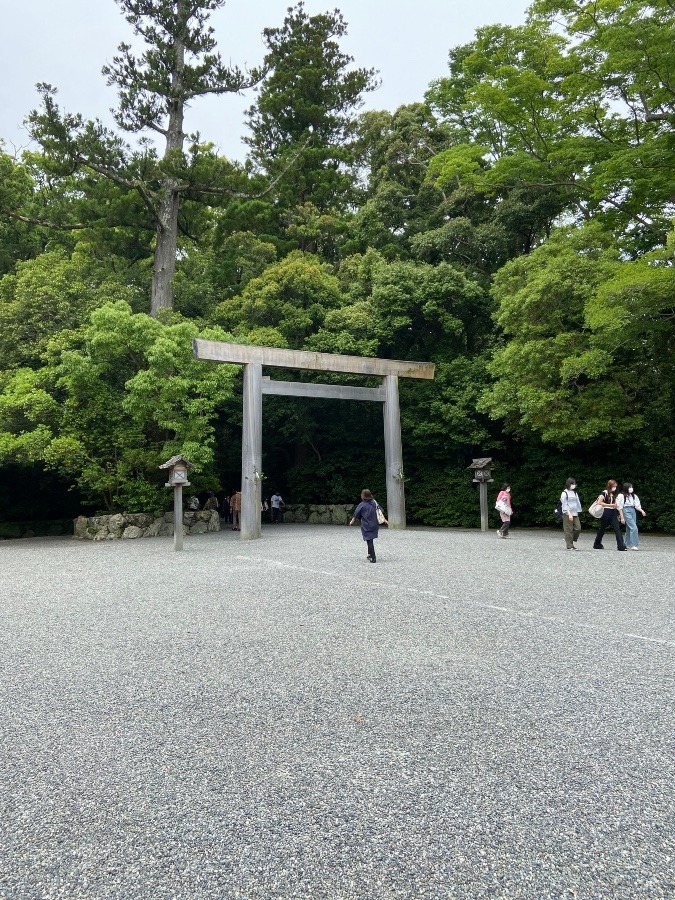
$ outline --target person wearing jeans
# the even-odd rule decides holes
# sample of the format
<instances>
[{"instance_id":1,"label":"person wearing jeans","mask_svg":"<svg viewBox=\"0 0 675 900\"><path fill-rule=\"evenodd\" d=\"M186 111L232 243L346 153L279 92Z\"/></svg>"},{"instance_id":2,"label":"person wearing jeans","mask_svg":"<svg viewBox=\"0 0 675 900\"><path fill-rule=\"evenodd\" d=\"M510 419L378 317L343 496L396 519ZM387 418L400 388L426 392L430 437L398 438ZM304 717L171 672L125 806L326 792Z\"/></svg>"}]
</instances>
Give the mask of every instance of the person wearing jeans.
<instances>
[{"instance_id":1,"label":"person wearing jeans","mask_svg":"<svg viewBox=\"0 0 675 900\"><path fill-rule=\"evenodd\" d=\"M642 507L639 497L635 494L633 486L630 482L623 485L622 493L618 494L616 498L616 506L619 513L620 521L626 526L625 537L626 549L639 550L639 534L637 524L637 513L639 512L644 517L647 513Z\"/></svg>"},{"instance_id":2,"label":"person wearing jeans","mask_svg":"<svg viewBox=\"0 0 675 900\"><path fill-rule=\"evenodd\" d=\"M563 517L563 529L566 549L575 551L578 549L576 545L581 532L581 527L579 515L582 509L582 505L576 490L576 478L568 478L561 496L561 506Z\"/></svg>"}]
</instances>

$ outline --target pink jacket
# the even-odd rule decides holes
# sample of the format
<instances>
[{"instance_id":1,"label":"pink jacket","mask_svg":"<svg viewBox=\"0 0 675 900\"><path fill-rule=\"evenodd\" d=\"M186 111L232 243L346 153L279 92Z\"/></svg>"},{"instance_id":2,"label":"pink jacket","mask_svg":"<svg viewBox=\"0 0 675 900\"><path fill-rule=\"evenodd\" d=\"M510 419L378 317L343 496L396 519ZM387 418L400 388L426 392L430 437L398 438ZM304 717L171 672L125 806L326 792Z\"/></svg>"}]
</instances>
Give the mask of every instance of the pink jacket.
<instances>
[{"instance_id":1,"label":"pink jacket","mask_svg":"<svg viewBox=\"0 0 675 900\"><path fill-rule=\"evenodd\" d=\"M506 514L510 516L513 512L512 508L511 497L510 493L506 491L500 491L500 492L497 498L497 502L501 500L505 501L508 506L508 511Z\"/></svg>"}]
</instances>

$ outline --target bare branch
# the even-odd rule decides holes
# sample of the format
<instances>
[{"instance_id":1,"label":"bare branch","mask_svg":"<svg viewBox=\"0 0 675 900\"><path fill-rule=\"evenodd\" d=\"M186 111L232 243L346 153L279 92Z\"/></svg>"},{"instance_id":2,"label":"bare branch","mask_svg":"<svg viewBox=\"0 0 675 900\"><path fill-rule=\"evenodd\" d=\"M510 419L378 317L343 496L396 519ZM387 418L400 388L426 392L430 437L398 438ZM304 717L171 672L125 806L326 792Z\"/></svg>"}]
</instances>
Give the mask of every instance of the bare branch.
<instances>
[{"instance_id":1,"label":"bare branch","mask_svg":"<svg viewBox=\"0 0 675 900\"><path fill-rule=\"evenodd\" d=\"M53 229L65 231L86 229L92 227L90 224L83 223L61 224L39 219L33 217L25 216L14 211L6 209L1 209L0 214L28 224Z\"/></svg>"}]
</instances>

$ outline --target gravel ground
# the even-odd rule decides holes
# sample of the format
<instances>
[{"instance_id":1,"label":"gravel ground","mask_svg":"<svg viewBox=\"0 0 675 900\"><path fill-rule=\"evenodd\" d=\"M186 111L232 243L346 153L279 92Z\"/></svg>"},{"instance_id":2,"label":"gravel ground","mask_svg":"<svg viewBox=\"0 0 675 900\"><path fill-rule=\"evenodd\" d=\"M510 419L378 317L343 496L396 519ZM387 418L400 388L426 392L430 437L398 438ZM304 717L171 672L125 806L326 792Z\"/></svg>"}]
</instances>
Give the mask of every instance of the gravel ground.
<instances>
[{"instance_id":1,"label":"gravel ground","mask_svg":"<svg viewBox=\"0 0 675 900\"><path fill-rule=\"evenodd\" d=\"M62 537L0 543L0 898L325 898L331 900L410 898L670 898L675 897L674 714L675 632L673 613L675 539L645 536L642 553L593 552L586 532L579 553L565 552L561 533L514 530L510 541L473 531L416 529L380 534L377 565L368 565L357 528L286 525L266 528L260 541L242 543L233 532L186 538L184 553L174 553L172 539L85 543Z\"/></svg>"}]
</instances>

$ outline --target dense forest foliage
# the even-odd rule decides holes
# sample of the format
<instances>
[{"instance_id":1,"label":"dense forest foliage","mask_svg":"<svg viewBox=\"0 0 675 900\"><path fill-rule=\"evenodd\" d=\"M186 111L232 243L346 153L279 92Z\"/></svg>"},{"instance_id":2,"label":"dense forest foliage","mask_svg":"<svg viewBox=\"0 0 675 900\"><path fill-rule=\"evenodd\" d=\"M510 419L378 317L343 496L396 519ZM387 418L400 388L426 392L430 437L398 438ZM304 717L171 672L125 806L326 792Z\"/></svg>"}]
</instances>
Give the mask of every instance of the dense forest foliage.
<instances>
[{"instance_id":1,"label":"dense forest foliage","mask_svg":"<svg viewBox=\"0 0 675 900\"><path fill-rule=\"evenodd\" d=\"M243 73L222 63L207 16L224 0L116 0L144 51L137 57L126 44L103 72L118 91L117 131L62 109L53 86L39 85L39 104L27 119L35 147L16 158L0 152L0 518L5 521L65 517L86 510L153 510L170 502L158 464L179 451L195 463L194 488L232 491L240 472L241 371L192 359L193 336L263 345L435 362L435 382L401 382L401 399L407 499L410 520L429 525L477 525L478 500L467 467L473 456L494 456L496 480L512 483L518 524L552 524L552 509L567 475L575 475L587 504L609 478L632 479L650 515L644 527L675 532L674 398L675 390L675 4L670 0L536 0L521 27L481 27L470 44L450 49L449 66L416 102L393 111L361 111L363 96L377 87L377 73L356 64L340 47L347 26L338 12L310 16L299 2L280 25L264 31L266 54L261 70ZM350 502L365 484L384 496L382 417L375 404L266 397L264 404L264 490L280 489L289 502ZM205 94L246 90L253 91L246 119L248 158L242 163L221 157L205 137L188 134L190 102Z\"/></svg>"}]
</instances>

